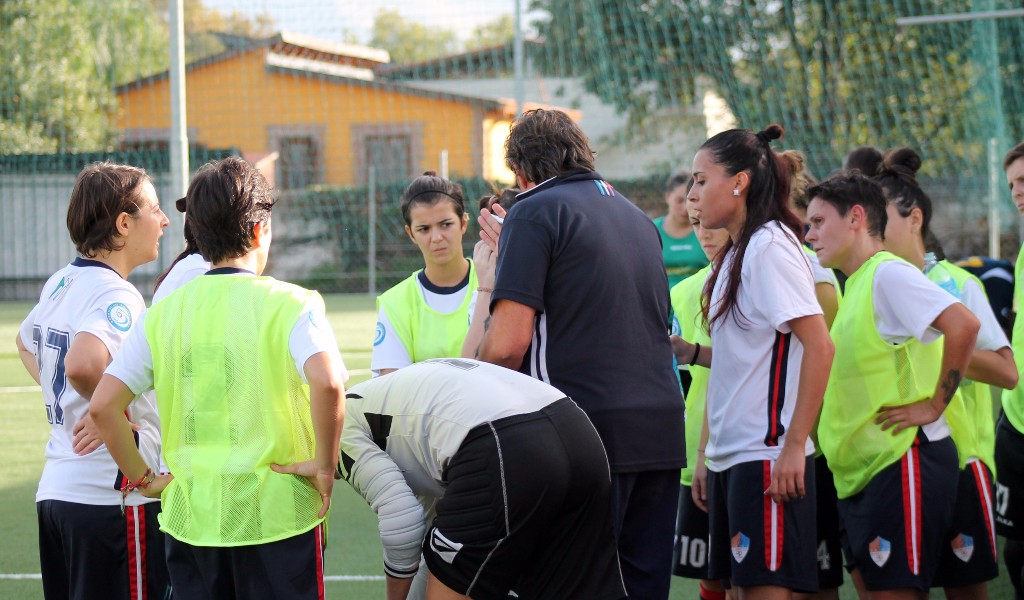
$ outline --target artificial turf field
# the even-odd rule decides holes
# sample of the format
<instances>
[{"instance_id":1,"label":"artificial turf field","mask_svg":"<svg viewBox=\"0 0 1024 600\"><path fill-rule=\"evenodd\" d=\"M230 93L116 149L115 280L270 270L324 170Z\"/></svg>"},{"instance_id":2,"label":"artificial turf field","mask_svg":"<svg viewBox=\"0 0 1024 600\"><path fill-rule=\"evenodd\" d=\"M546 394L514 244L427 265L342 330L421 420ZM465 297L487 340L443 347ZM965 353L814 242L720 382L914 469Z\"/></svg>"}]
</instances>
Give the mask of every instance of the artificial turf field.
<instances>
[{"instance_id":1,"label":"artificial turf field","mask_svg":"<svg viewBox=\"0 0 1024 600\"><path fill-rule=\"evenodd\" d=\"M0 599L32 600L42 598L37 547L34 493L44 460L43 453L48 431L39 391L21 365L14 342L18 326L31 307L29 303L0 303L0 440ZM380 547L375 516L345 482L339 482L333 500L325 567L327 597L333 599L377 599L385 597ZM351 377L348 383L352 385L369 378L370 353L375 323L374 299L368 296L326 296L328 314ZM671 599L697 599L696 582L673 577ZM1012 599L1014 594L1004 573L990 585L989 595L993 600ZM852 585L847 583L840 589L843 600L857 598ZM934 597L943 597L939 589Z\"/></svg>"}]
</instances>

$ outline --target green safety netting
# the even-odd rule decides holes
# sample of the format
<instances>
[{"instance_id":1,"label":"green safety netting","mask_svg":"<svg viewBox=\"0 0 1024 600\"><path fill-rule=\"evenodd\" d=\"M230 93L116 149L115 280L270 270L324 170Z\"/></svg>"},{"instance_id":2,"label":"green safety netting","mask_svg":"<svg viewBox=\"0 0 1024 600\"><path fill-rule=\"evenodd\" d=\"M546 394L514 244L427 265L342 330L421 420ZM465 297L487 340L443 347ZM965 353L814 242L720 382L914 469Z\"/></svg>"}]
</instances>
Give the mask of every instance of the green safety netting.
<instances>
[{"instance_id":1,"label":"green safety netting","mask_svg":"<svg viewBox=\"0 0 1024 600\"><path fill-rule=\"evenodd\" d=\"M529 106L551 106L570 111L592 139L601 173L653 217L663 212L661 182L677 168L689 165L694 151L709 134L733 124L756 129L777 121L788 131L779 147L803 150L812 173L822 178L841 166L844 153L860 145L916 147L924 158L921 180L936 202L935 230L951 256L989 252L988 227L996 227L1003 257L1015 256L1019 241L1017 221L1002 180L1001 156L1024 135L1024 16L900 25L901 18L1020 9L1010 0L543 0L523 1L522 78L516 80L513 1L420 3L238 0L186 0L187 124L192 167L226 153L242 155L268 172L281 195L271 268L280 275L331 291L382 290L418 266L418 251L407 241L397 204L404 184L427 169L463 182L472 216L478 196L510 183L501 163L501 135L521 98ZM59 227L46 234L58 247L48 252L13 251L28 229L18 224L44 203L56 223L78 168L95 159L140 163L165 182L169 168L168 7L166 0L7 0L0 7L0 186L0 222L11 241L0 271L0 295L22 295L25 283L44 278L62 256ZM167 236L163 262L174 256L177 236ZM175 192L170 182L160 190L168 207ZM472 223L464 244L469 253L475 234Z\"/></svg>"}]
</instances>

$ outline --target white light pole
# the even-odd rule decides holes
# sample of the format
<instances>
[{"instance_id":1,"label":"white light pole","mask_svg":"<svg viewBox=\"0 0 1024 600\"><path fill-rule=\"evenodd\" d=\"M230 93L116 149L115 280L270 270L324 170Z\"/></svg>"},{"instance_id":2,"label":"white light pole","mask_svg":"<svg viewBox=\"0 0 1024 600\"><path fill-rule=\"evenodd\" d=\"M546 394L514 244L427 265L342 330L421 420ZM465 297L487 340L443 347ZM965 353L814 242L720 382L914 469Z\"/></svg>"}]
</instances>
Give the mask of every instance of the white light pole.
<instances>
[{"instance_id":1,"label":"white light pole","mask_svg":"<svg viewBox=\"0 0 1024 600\"><path fill-rule=\"evenodd\" d=\"M171 100L171 127L169 143L170 155L170 197L165 199L165 204L170 203L165 212L169 214L176 214L172 208L175 200L185 195L188 186L189 174L188 140L187 135L184 41L183 0L171 0L169 4L170 16L170 60L169 75ZM162 264L165 257L174 253L160 252Z\"/></svg>"}]
</instances>

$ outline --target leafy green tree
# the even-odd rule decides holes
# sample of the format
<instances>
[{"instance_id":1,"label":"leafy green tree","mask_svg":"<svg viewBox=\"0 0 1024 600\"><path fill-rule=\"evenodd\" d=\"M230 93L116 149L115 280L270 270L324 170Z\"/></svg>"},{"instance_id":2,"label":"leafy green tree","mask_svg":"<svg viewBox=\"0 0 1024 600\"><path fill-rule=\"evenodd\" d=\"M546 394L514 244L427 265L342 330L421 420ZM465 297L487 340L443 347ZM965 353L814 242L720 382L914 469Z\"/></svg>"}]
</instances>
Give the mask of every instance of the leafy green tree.
<instances>
[{"instance_id":1,"label":"leafy green tree","mask_svg":"<svg viewBox=\"0 0 1024 600\"><path fill-rule=\"evenodd\" d=\"M169 51L167 0L0 0L0 87L0 153L40 153L94 151L112 148L117 136L110 126L117 107L114 87L168 69ZM186 46L192 59L225 49L213 30L246 37L263 37L273 32L273 23L266 14L251 19L239 13L224 14L205 7L200 0L186 0Z\"/></svg>"},{"instance_id":2,"label":"leafy green tree","mask_svg":"<svg viewBox=\"0 0 1024 600\"><path fill-rule=\"evenodd\" d=\"M514 39L515 31L515 24L513 15L505 13L499 16L492 21L479 25L473 29L465 45L467 50L473 50L498 46L508 43Z\"/></svg>"},{"instance_id":3,"label":"leafy green tree","mask_svg":"<svg viewBox=\"0 0 1024 600\"><path fill-rule=\"evenodd\" d=\"M370 46L388 51L393 63L414 63L450 54L458 51L459 45L455 32L451 29L429 26L407 20L397 10L380 10L376 15L371 31Z\"/></svg>"},{"instance_id":4,"label":"leafy green tree","mask_svg":"<svg viewBox=\"0 0 1024 600\"><path fill-rule=\"evenodd\" d=\"M985 158L983 146L992 122L992 98L975 92L985 77L977 24L946 24L941 26L899 27L894 20L899 16L972 11L973 0L731 0L643 0L534 0L532 7L550 15L535 25L545 43L543 64L568 76L582 77L588 89L628 114L640 126L661 108L691 103L704 89L713 88L723 96L742 126L757 129L776 121L787 127L787 142L811 152L811 169L823 174L836 166L844 152L860 144L883 146L916 145L926 156L925 173L954 173ZM1020 71L1020 24L1000 23L1002 97L1019 108L1024 89ZM1006 110L1013 120L1020 110ZM1017 126L1011 135L1024 134Z\"/></svg>"},{"instance_id":5,"label":"leafy green tree","mask_svg":"<svg viewBox=\"0 0 1024 600\"><path fill-rule=\"evenodd\" d=\"M242 38L265 38L275 33L276 24L269 14L263 13L251 18L236 10L226 14L207 6L200 0L184 0L183 5L184 18L186 62L190 62L225 51L227 47L219 33Z\"/></svg>"},{"instance_id":6,"label":"leafy green tree","mask_svg":"<svg viewBox=\"0 0 1024 600\"><path fill-rule=\"evenodd\" d=\"M0 84L0 147L6 153L36 153L103 149L112 143L109 120L116 107L113 86L157 70L166 64L166 34L147 0L3 0L0 8Z\"/></svg>"}]
</instances>

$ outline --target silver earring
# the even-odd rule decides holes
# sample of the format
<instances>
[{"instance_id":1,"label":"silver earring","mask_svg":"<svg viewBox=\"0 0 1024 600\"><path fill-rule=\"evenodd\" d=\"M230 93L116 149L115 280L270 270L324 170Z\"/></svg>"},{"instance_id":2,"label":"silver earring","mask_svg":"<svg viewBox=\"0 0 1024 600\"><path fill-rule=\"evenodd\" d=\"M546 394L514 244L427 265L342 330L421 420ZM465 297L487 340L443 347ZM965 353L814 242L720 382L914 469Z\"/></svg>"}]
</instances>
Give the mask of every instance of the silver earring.
<instances>
[{"instance_id":1,"label":"silver earring","mask_svg":"<svg viewBox=\"0 0 1024 600\"><path fill-rule=\"evenodd\" d=\"M735 196L739 196L740 194L740 192L738 188L734 188L732 191L732 195Z\"/></svg>"}]
</instances>

